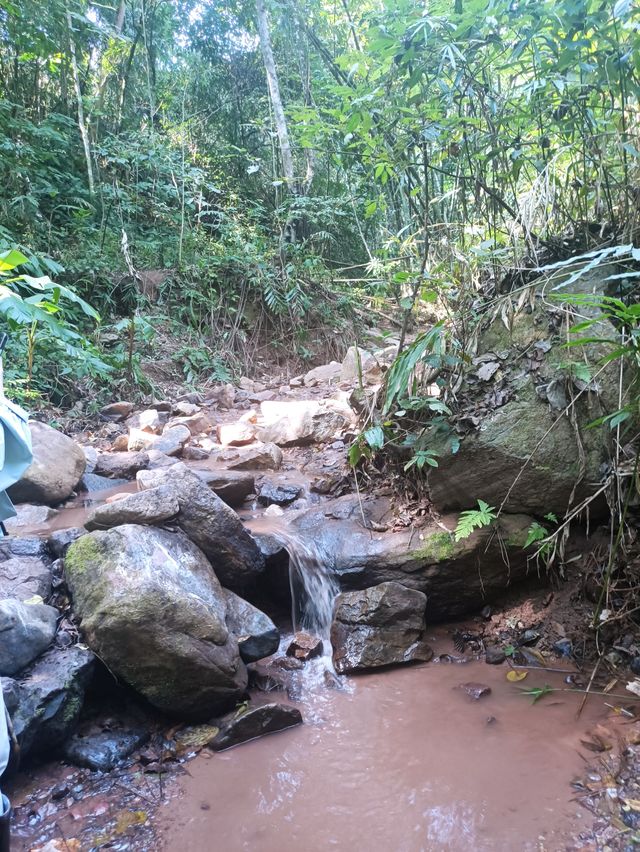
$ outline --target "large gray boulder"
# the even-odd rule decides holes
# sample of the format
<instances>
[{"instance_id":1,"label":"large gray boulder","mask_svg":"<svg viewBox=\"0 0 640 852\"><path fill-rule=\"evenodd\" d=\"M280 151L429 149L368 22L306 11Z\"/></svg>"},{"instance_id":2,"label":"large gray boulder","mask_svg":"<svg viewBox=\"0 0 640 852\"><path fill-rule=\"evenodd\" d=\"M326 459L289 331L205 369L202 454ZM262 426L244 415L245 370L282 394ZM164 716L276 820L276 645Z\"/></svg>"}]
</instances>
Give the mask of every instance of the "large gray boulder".
<instances>
[{"instance_id":1,"label":"large gray boulder","mask_svg":"<svg viewBox=\"0 0 640 852\"><path fill-rule=\"evenodd\" d=\"M95 659L91 651L76 646L63 650L54 648L48 651L17 679L2 678L2 686L7 709L12 719L14 731L19 743L22 757L30 753L44 754L58 751L76 727L84 700L85 691L92 675Z\"/></svg>"},{"instance_id":2,"label":"large gray boulder","mask_svg":"<svg viewBox=\"0 0 640 852\"><path fill-rule=\"evenodd\" d=\"M29 664L49 647L56 633L58 612L54 607L39 603L27 604L15 599L0 600L0 676L13 676Z\"/></svg>"},{"instance_id":3,"label":"large gray boulder","mask_svg":"<svg viewBox=\"0 0 640 852\"><path fill-rule=\"evenodd\" d=\"M271 619L259 609L232 592L224 590L227 605L226 622L229 629L237 639L241 657L245 663L251 663L271 655L278 650L280 639L280 633Z\"/></svg>"},{"instance_id":4,"label":"large gray boulder","mask_svg":"<svg viewBox=\"0 0 640 852\"><path fill-rule=\"evenodd\" d=\"M162 711L186 718L204 719L227 707L243 695L247 684L247 671L240 657L237 640L226 625L227 605L225 595L206 557L184 534L138 525L125 525L106 531L92 532L72 543L65 559L65 573L85 640L110 669Z\"/></svg>"},{"instance_id":5,"label":"large gray boulder","mask_svg":"<svg viewBox=\"0 0 640 852\"><path fill-rule=\"evenodd\" d=\"M440 512L474 508L479 499L510 512L525 512L541 516L553 511L560 518L568 509L597 494L610 456L610 429L588 427L595 419L618 409L616 366L611 364L601 369L599 362L606 350L602 345L566 347L567 333L563 325L555 332L541 307L531 313L517 315L510 331L497 319L481 334L476 358L468 366L458 395L461 438L459 450L453 455L447 447L447 437L428 436L428 446L438 453L438 467L429 469L427 481L431 500ZM591 504L591 515L609 511L603 498ZM611 327L595 331L598 336L615 337L615 330ZM587 384L588 370L594 379ZM570 369L569 362L578 366Z\"/></svg>"},{"instance_id":6,"label":"large gray boulder","mask_svg":"<svg viewBox=\"0 0 640 852\"><path fill-rule=\"evenodd\" d=\"M182 463L178 463L170 468L143 472L138 475L138 485L144 489L165 485L172 489L179 503L179 511L175 522L210 560L217 576L224 586L240 593L253 584L264 568L264 558L255 541L242 524L237 514L204 483L201 478Z\"/></svg>"},{"instance_id":7,"label":"large gray boulder","mask_svg":"<svg viewBox=\"0 0 640 852\"><path fill-rule=\"evenodd\" d=\"M258 437L262 442L275 444L279 446L290 446L305 445L330 441L339 433L353 424L354 416L347 403L339 400L300 400L296 401L270 401L261 403L262 425Z\"/></svg>"},{"instance_id":8,"label":"large gray boulder","mask_svg":"<svg viewBox=\"0 0 640 852\"><path fill-rule=\"evenodd\" d=\"M425 621L426 597L422 592L408 588L396 582L388 582L365 590L341 593L336 600L331 631L334 664L337 672L341 673L415 661L429 661L434 653L425 640Z\"/></svg>"},{"instance_id":9,"label":"large gray boulder","mask_svg":"<svg viewBox=\"0 0 640 852\"><path fill-rule=\"evenodd\" d=\"M361 589L391 581L427 594L426 616L428 621L448 620L481 608L490 600L503 593L514 583L527 577L529 552L523 548L533 518L523 515L503 515L495 525L474 531L471 536L456 543L450 531L456 528L458 515L443 515L440 524L430 522L420 529L384 530L392 515L388 501L381 499L364 499L361 504L356 495L348 495L302 513L291 524L294 533L313 543L314 550L325 565L331 567L341 588L345 590ZM367 526L362 521L363 511Z\"/></svg>"},{"instance_id":10,"label":"large gray boulder","mask_svg":"<svg viewBox=\"0 0 640 852\"><path fill-rule=\"evenodd\" d=\"M31 598L36 595L46 600L51 593L52 581L51 568L44 560L36 556L15 556L0 562L0 598L15 598L22 601Z\"/></svg>"},{"instance_id":11,"label":"large gray boulder","mask_svg":"<svg viewBox=\"0 0 640 852\"><path fill-rule=\"evenodd\" d=\"M32 420L29 424L32 441L33 461L20 480L8 489L8 494L15 503L42 503L48 505L54 505L67 499L76 488L85 470L86 460L83 449L69 437L45 424Z\"/></svg>"},{"instance_id":12,"label":"large gray boulder","mask_svg":"<svg viewBox=\"0 0 640 852\"><path fill-rule=\"evenodd\" d=\"M97 507L91 511L85 522L85 528L90 531L110 528L126 524L159 525L177 515L179 511L179 503L175 492L170 486L159 486L140 493L130 494L111 503L106 503Z\"/></svg>"}]
</instances>

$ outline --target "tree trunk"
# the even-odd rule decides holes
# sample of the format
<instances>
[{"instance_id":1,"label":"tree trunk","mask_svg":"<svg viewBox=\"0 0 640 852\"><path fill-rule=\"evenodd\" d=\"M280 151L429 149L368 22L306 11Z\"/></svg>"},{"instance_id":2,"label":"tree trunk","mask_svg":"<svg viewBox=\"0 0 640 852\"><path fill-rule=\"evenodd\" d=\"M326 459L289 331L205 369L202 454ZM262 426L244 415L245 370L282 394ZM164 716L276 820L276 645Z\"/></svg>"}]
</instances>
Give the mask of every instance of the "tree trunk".
<instances>
[{"instance_id":1,"label":"tree trunk","mask_svg":"<svg viewBox=\"0 0 640 852\"><path fill-rule=\"evenodd\" d=\"M73 79L77 103L78 124L83 145L86 163L88 181L90 194L94 195L94 182L90 142L87 127L85 122L81 88L78 67L76 51L71 15L67 8L66 14L69 36L69 44Z\"/></svg>"},{"instance_id":2,"label":"tree trunk","mask_svg":"<svg viewBox=\"0 0 640 852\"><path fill-rule=\"evenodd\" d=\"M268 84L270 99L272 104L281 157L283 173L289 191L295 195L297 191L292 154L287 125L283 107L271 41L267 11L263 0L256 0L257 20L259 39Z\"/></svg>"}]
</instances>

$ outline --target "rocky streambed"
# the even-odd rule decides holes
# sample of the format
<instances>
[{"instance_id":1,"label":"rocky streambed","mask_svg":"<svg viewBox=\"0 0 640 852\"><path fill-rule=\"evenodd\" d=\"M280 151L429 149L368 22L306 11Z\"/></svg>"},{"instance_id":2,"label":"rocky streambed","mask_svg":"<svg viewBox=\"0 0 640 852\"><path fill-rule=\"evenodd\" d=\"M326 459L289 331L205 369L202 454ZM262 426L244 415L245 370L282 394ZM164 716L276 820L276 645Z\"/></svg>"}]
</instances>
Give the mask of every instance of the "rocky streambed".
<instances>
[{"instance_id":1,"label":"rocky streambed","mask_svg":"<svg viewBox=\"0 0 640 852\"><path fill-rule=\"evenodd\" d=\"M587 456L567 444L572 433L560 428L566 446L521 467L511 501L495 523L456 541L457 510L474 505L480 482L494 490L539 443L539 426L554 416L543 394L529 394L522 367L535 351L535 381L539 383L550 348L534 334L520 360L514 391L501 393L515 362L499 352L475 364L470 385L491 381L502 402L477 434L466 436L457 458L430 475L431 500L408 506L383 485L364 495L353 491L344 451L356 428L358 400L376 391L390 353L365 353L364 372L353 370L353 354L275 389L244 381L174 402L152 400L138 412L126 401L105 407L101 426L70 438L40 423L32 424L36 460L12 495L20 504L8 538L0 542L0 675L25 767L62 760L28 784L22 775L15 785L17 842L24 848L147 848L165 838L168 848L205 848L208 829L224 835L224 849L283 847L284 828L294 825L290 848L300 845L314 794L332 820L311 819L307 848L347 845L367 849L374 834L396 849L456 849L456 833L476 848L510 848L518 832L527 845L541 835L552 845L570 829L569 779L576 766L576 739L604 709L591 701L578 726L571 724L578 691L589 684L579 652L579 636L589 615L563 592L549 587L526 546L532 524L545 513L550 464L588 462L579 497L598 493L597 471L605 448L593 442ZM555 482L552 505L559 511L575 493L569 473ZM556 761L544 771L533 743L544 734ZM235 752L225 749L305 722L300 729ZM520 679L534 697L557 696L525 715ZM195 785L177 778L186 759L199 751ZM575 564L591 547L583 537L566 551L566 565ZM511 425L526 415L537 426L515 442ZM494 765L509 784L486 787L484 767ZM518 778L541 821L527 813L516 784ZM433 625L462 618L470 620L435 635ZM523 590L514 608L502 600L521 585ZM157 808L183 789L165 817ZM376 821L386 797L393 803L386 818ZM474 494L465 491L465 457ZM331 782L342 767L345 785ZM490 435L491 452L479 449Z\"/></svg>"}]
</instances>

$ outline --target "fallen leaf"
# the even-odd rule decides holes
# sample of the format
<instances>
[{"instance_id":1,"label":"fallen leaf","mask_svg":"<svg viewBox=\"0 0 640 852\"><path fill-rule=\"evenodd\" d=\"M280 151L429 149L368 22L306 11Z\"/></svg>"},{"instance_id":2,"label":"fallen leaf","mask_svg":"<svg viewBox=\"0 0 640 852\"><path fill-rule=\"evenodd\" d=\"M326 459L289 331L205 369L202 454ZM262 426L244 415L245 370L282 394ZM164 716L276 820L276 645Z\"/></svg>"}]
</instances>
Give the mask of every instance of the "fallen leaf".
<instances>
[{"instance_id":1,"label":"fallen leaf","mask_svg":"<svg viewBox=\"0 0 640 852\"><path fill-rule=\"evenodd\" d=\"M147 815L145 811L132 811L126 810L121 812L117 819L114 832L117 835L125 833L130 827L137 825L141 825L147 822Z\"/></svg>"},{"instance_id":2,"label":"fallen leaf","mask_svg":"<svg viewBox=\"0 0 640 852\"><path fill-rule=\"evenodd\" d=\"M640 679L636 679L626 684L626 690L640 697Z\"/></svg>"},{"instance_id":3,"label":"fallen leaf","mask_svg":"<svg viewBox=\"0 0 640 852\"><path fill-rule=\"evenodd\" d=\"M509 682L518 682L524 680L527 676L529 672L523 671L517 671L512 669L507 673L506 678Z\"/></svg>"},{"instance_id":4,"label":"fallen leaf","mask_svg":"<svg viewBox=\"0 0 640 852\"><path fill-rule=\"evenodd\" d=\"M33 605L43 604L44 602L43 598L39 595L36 594L31 597L23 601L24 604Z\"/></svg>"},{"instance_id":5,"label":"fallen leaf","mask_svg":"<svg viewBox=\"0 0 640 852\"><path fill-rule=\"evenodd\" d=\"M624 801L627 806L633 810L640 812L640 800L634 799L625 798Z\"/></svg>"}]
</instances>

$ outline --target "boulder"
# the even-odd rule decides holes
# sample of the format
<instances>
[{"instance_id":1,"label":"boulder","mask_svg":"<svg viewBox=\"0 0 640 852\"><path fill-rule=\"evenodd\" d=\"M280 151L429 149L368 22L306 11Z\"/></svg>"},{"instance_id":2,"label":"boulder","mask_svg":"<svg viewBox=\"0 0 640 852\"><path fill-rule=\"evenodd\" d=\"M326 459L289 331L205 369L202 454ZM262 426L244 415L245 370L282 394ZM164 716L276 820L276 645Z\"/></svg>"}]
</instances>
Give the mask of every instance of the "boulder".
<instances>
[{"instance_id":1,"label":"boulder","mask_svg":"<svg viewBox=\"0 0 640 852\"><path fill-rule=\"evenodd\" d=\"M46 527L49 521L58 516L58 511L47 506L41 505L34 505L23 503L16 507L16 517L6 519L5 526L10 533L19 534L23 528L33 528Z\"/></svg>"},{"instance_id":2,"label":"boulder","mask_svg":"<svg viewBox=\"0 0 640 852\"><path fill-rule=\"evenodd\" d=\"M149 464L149 455L145 452L120 452L116 453L99 453L94 473L112 479L118 479L129 480L135 477L138 471L146 469Z\"/></svg>"},{"instance_id":3,"label":"boulder","mask_svg":"<svg viewBox=\"0 0 640 852\"><path fill-rule=\"evenodd\" d=\"M26 557L13 557L0 562L0 598L13 598L23 601L37 595L45 601L51 593L52 580L51 569L45 561L38 557L24 556Z\"/></svg>"},{"instance_id":4,"label":"boulder","mask_svg":"<svg viewBox=\"0 0 640 852\"><path fill-rule=\"evenodd\" d=\"M218 424L217 429L217 433L218 441L224 446L243 446L251 443L255 440L256 428L252 423L238 421L234 423Z\"/></svg>"},{"instance_id":5,"label":"boulder","mask_svg":"<svg viewBox=\"0 0 640 852\"><path fill-rule=\"evenodd\" d=\"M55 608L39 603L28 604L15 599L0 600L0 676L12 676L23 669L49 647L56 633L58 612Z\"/></svg>"},{"instance_id":6,"label":"boulder","mask_svg":"<svg viewBox=\"0 0 640 852\"><path fill-rule=\"evenodd\" d=\"M530 314L518 313L509 332L500 320L495 320L480 335L477 357L466 367L463 384L458 394L460 423L464 430L458 451L453 455L445 445L445 438L426 436L430 447L439 453L438 467L429 469L427 483L431 499L439 511L475 508L479 499L510 512L526 512L541 516L551 512L563 517L569 507L593 496L600 487L604 468L610 459L610 430L586 428L594 420L617 409L618 368L613 363L601 369L598 363L607 350L601 343L566 349L567 329L556 330L540 304ZM597 377L588 383L566 368L570 360ZM591 517L608 510L603 499L590 505ZM588 332L603 337L615 337L615 330L609 326ZM564 412L572 399L576 399L570 416Z\"/></svg>"},{"instance_id":7,"label":"boulder","mask_svg":"<svg viewBox=\"0 0 640 852\"><path fill-rule=\"evenodd\" d=\"M480 609L511 585L527 576L529 551L523 549L533 518L523 515L503 515L494 526L476 530L467 538L456 543L450 531L457 527L458 515L445 515L440 519L443 527L432 521L419 530L383 531L392 511L386 499L363 499L362 506L356 495L347 495L301 513L291 522L292 532L314 542L314 549L325 564L333 568L342 589L362 589L392 580L427 594L427 621L448 620ZM367 528L362 522L364 512Z\"/></svg>"},{"instance_id":8,"label":"boulder","mask_svg":"<svg viewBox=\"0 0 640 852\"><path fill-rule=\"evenodd\" d=\"M226 597L206 557L184 534L139 525L125 525L103 532L92 532L71 544L65 560L66 579L73 598L74 611L81 620L81 629L87 643L115 675L121 678L162 711L194 719L204 719L232 704L243 695L247 685L247 672L239 654L237 641L226 625Z\"/></svg>"},{"instance_id":9,"label":"boulder","mask_svg":"<svg viewBox=\"0 0 640 852\"><path fill-rule=\"evenodd\" d=\"M415 661L429 661L434 653L425 640L425 623L426 595L395 582L386 582L374 587L359 591L341 593L336 599L331 634L334 664L337 672L341 673Z\"/></svg>"},{"instance_id":10,"label":"boulder","mask_svg":"<svg viewBox=\"0 0 640 852\"><path fill-rule=\"evenodd\" d=\"M249 495L255 493L255 479L253 475L240 471L214 471L205 469L197 470L193 471L207 484L210 489L228 505L234 508L241 506Z\"/></svg>"},{"instance_id":11,"label":"boulder","mask_svg":"<svg viewBox=\"0 0 640 852\"><path fill-rule=\"evenodd\" d=\"M17 681L3 679L2 686L15 734L19 742L22 758L31 753L44 754L58 751L76 727L84 700L85 690L90 680L94 665L94 656L90 651L75 646L64 650L51 649L38 659Z\"/></svg>"},{"instance_id":12,"label":"boulder","mask_svg":"<svg viewBox=\"0 0 640 852\"><path fill-rule=\"evenodd\" d=\"M305 387L314 387L321 384L330 384L339 381L342 369L342 365L339 362L334 361L314 368L305 374L303 379Z\"/></svg>"},{"instance_id":13,"label":"boulder","mask_svg":"<svg viewBox=\"0 0 640 852\"><path fill-rule=\"evenodd\" d=\"M79 491L93 494L94 493L112 489L119 486L128 484L130 480L122 478L111 478L93 473L89 474L85 473L82 478L79 484Z\"/></svg>"},{"instance_id":14,"label":"boulder","mask_svg":"<svg viewBox=\"0 0 640 852\"><path fill-rule=\"evenodd\" d=\"M213 421L210 415L202 411L196 413L187 417L172 418L170 422L170 426L182 426L188 428L192 436L199 435L203 433L208 433L211 429L213 425Z\"/></svg>"},{"instance_id":15,"label":"boulder","mask_svg":"<svg viewBox=\"0 0 640 852\"><path fill-rule=\"evenodd\" d=\"M251 708L239 715L235 714L220 723L220 731L209 744L213 750L220 751L267 734L274 733L301 724L303 720L300 712L297 708L273 703Z\"/></svg>"},{"instance_id":16,"label":"boulder","mask_svg":"<svg viewBox=\"0 0 640 852\"><path fill-rule=\"evenodd\" d=\"M273 504L282 506L287 505L295 500L301 495L303 490L302 486L289 483L279 483L265 479L260 484L258 491L258 501L261 505L266 506Z\"/></svg>"},{"instance_id":17,"label":"boulder","mask_svg":"<svg viewBox=\"0 0 640 852\"><path fill-rule=\"evenodd\" d=\"M42 503L46 505L54 505L67 499L77 486L85 470L86 460L83 449L69 437L45 424L32 420L29 424L32 439L33 461L20 480L8 489L8 494L15 503Z\"/></svg>"},{"instance_id":18,"label":"boulder","mask_svg":"<svg viewBox=\"0 0 640 852\"><path fill-rule=\"evenodd\" d=\"M236 513L213 492L199 477L181 462L168 469L140 472L138 479L139 487L144 489L160 485L167 485L174 489L180 508L175 522L186 534L209 558L220 581L228 588L240 593L257 578L264 568L264 558L255 541L244 527Z\"/></svg>"},{"instance_id":19,"label":"boulder","mask_svg":"<svg viewBox=\"0 0 640 852\"><path fill-rule=\"evenodd\" d=\"M149 740L149 732L144 730L123 730L117 729L99 732L77 732L67 741L63 750L63 755L66 760L77 766L89 768L93 771L109 772L121 761Z\"/></svg>"},{"instance_id":20,"label":"boulder","mask_svg":"<svg viewBox=\"0 0 640 852\"><path fill-rule=\"evenodd\" d=\"M169 427L164 430L162 435L153 441L152 448L170 457L174 457L180 455L185 445L191 436L191 432L187 426L181 425L175 425Z\"/></svg>"},{"instance_id":21,"label":"boulder","mask_svg":"<svg viewBox=\"0 0 640 852\"><path fill-rule=\"evenodd\" d=\"M187 445L183 450L182 457L184 460L197 461L206 461L210 456L210 452L202 447L193 445Z\"/></svg>"},{"instance_id":22,"label":"boulder","mask_svg":"<svg viewBox=\"0 0 640 852\"><path fill-rule=\"evenodd\" d=\"M278 650L280 638L280 632L268 616L259 609L232 592L224 590L227 604L226 619L227 627L237 640L241 658L246 663L254 662L273 654Z\"/></svg>"},{"instance_id":23,"label":"boulder","mask_svg":"<svg viewBox=\"0 0 640 852\"><path fill-rule=\"evenodd\" d=\"M71 543L86 533L85 528L65 528L53 532L47 540L47 546L54 559L63 558Z\"/></svg>"},{"instance_id":24,"label":"boulder","mask_svg":"<svg viewBox=\"0 0 640 852\"><path fill-rule=\"evenodd\" d=\"M154 433L140 429L136 427L131 427L129 433L126 447L125 449L130 452L135 453L149 450L153 445L157 437Z\"/></svg>"},{"instance_id":25,"label":"boulder","mask_svg":"<svg viewBox=\"0 0 640 852\"><path fill-rule=\"evenodd\" d=\"M227 466L230 470L276 470L280 469L283 459L283 454L279 447L274 443L259 443L243 450L234 457L228 461Z\"/></svg>"},{"instance_id":26,"label":"boulder","mask_svg":"<svg viewBox=\"0 0 640 852\"><path fill-rule=\"evenodd\" d=\"M346 404L336 400L299 400L286 402L278 401L261 403L263 424L257 438L266 443L274 443L279 446L300 446L331 441L336 434L353 424L353 414Z\"/></svg>"},{"instance_id":27,"label":"boulder","mask_svg":"<svg viewBox=\"0 0 640 852\"><path fill-rule=\"evenodd\" d=\"M181 400L174 405L172 410L175 415L187 417L194 416L201 412L198 405L187 400Z\"/></svg>"},{"instance_id":28,"label":"boulder","mask_svg":"<svg viewBox=\"0 0 640 852\"><path fill-rule=\"evenodd\" d=\"M118 401L104 406L100 411L100 415L105 419L114 422L123 422L132 412L134 407L132 402L125 401Z\"/></svg>"},{"instance_id":29,"label":"boulder","mask_svg":"<svg viewBox=\"0 0 640 852\"><path fill-rule=\"evenodd\" d=\"M98 506L91 511L85 522L85 529L90 530L106 529L125 524L158 525L176 516L179 510L179 503L175 492L170 486L159 486L140 493L129 494L116 501Z\"/></svg>"}]
</instances>

